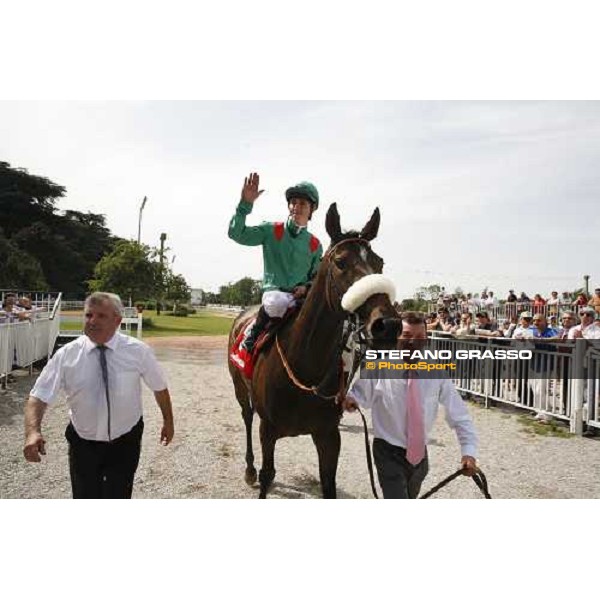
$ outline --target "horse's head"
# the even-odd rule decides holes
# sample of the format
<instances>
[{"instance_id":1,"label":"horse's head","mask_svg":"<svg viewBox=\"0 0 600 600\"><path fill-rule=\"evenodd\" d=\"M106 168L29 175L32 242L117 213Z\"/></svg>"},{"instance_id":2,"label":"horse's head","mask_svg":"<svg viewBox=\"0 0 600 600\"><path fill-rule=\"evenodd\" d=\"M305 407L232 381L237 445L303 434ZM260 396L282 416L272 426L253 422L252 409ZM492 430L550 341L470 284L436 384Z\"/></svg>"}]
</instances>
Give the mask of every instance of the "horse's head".
<instances>
[{"instance_id":1,"label":"horse's head","mask_svg":"<svg viewBox=\"0 0 600 600\"><path fill-rule=\"evenodd\" d=\"M393 304L395 299L395 288L390 280L381 275L384 263L383 259L372 250L370 243L377 235L380 222L379 208L375 209L370 219L360 232L354 231L342 232L336 203L329 207L326 219L326 229L331 239L331 244L324 257L326 272L326 298L331 309L357 314L366 331L370 344L381 349L395 347L397 338L401 331L401 320Z\"/></svg>"}]
</instances>

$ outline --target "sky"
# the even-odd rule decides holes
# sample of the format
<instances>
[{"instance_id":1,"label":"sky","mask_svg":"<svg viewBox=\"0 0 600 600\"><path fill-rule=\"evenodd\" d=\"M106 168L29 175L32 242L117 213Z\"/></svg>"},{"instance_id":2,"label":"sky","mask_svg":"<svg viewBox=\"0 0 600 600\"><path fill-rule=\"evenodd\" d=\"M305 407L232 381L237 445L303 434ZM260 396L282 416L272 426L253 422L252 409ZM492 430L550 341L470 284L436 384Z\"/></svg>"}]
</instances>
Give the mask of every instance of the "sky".
<instances>
[{"instance_id":1,"label":"sky","mask_svg":"<svg viewBox=\"0 0 600 600\"><path fill-rule=\"evenodd\" d=\"M376 207L381 210L381 226L373 247L385 260L384 272L395 282L399 298L411 297L418 287L436 284L478 293L486 286L502 298L511 289L546 295L583 286L583 274L590 274L590 287L600 286L600 267L595 250L599 227L600 151L600 102L591 101L490 102L430 101L111 101L0 101L0 159L65 186L68 192L56 207L104 214L113 234L137 240L139 208L144 195L148 199L142 215L141 242L158 247L161 232L165 233L174 272L184 275L190 287L216 291L219 286L247 276L262 277L262 250L238 245L227 238L228 223L235 210L245 175L257 171L264 189L247 224L286 219L285 188L305 179L315 183L322 202L309 227L326 247L329 242L324 225L327 206L336 201L344 229L363 227Z\"/></svg>"},{"instance_id":2,"label":"sky","mask_svg":"<svg viewBox=\"0 0 600 600\"><path fill-rule=\"evenodd\" d=\"M3 58L0 109L0 159L66 186L68 193L58 207L103 213L113 233L135 240L141 199L149 196L143 215L142 242L155 245L166 231L175 267L194 286L210 289L248 274L261 276L260 250L238 246L225 236L246 173L257 170L266 189L248 223L285 218L284 190L301 179L311 179L321 191L322 205L311 227L327 243L323 224L328 204L337 201L345 227L361 227L377 205L383 214L380 236L372 243L404 298L418 286L434 283L478 292L486 285L502 296L512 287L532 293L575 288L590 273L592 286L600 284L595 242L597 234L598 104L590 102L151 102L52 102L48 99L153 98L408 98L473 99L598 98L597 3L575 0L570 3L508 0L496 8L475 0L345 3L310 0L294 6L273 1L202 3L184 0L92 3L32 0L4 4L0 54ZM479 531L461 536L463 525L484 504L415 505L410 510L423 518L405 519L397 526L418 544L424 526L449 533L426 546L450 574L462 565ZM190 520L168 511L172 544L165 564L178 574L200 554L215 575L203 584L207 590L232 579L213 559L215 543L190 547ZM529 515L514 502L495 506L495 515L476 542L500 561L529 524ZM197 523L203 537L220 544L225 526L229 545L257 509L248 505L224 506L218 503L203 506ZM275 563L275 584L287 585L289 558L328 560L297 527L284 545L286 564ZM366 504L348 503L334 509L353 518L362 511L374 526L367 531L383 549L391 542L384 536L397 516L383 503L375 515ZM96 513L101 551L103 531L132 530L132 515L111 507L110 514ZM320 504L309 503L297 520L301 528L330 528ZM572 543L574 532L586 531L585 511L574 511L576 526L552 532L552 542ZM284 504L269 504L267 520L271 530L291 524ZM141 568L154 558L148 530L138 527L137 538L149 542L136 546ZM8 540L16 548L31 537L21 535L23 519L8 519ZM393 555L427 578L422 562L396 544ZM355 528L337 528L334 533L343 544L361 544ZM532 556L544 556L543 535L525 540ZM484 584L496 574L478 565L468 576ZM362 558L367 569L381 570L382 552ZM168 582L187 592L197 581L178 576ZM77 522L79 508L70 506L59 527ZM164 508L156 503L140 507L151 519ZM261 537L255 550L269 552L270 536ZM328 591L332 581L313 573L317 585ZM520 591L539 580L515 578ZM546 504L536 503L536 514L552 516ZM10 564L18 582L23 560ZM60 536L43 531L60 548ZM87 573L84 563L70 574ZM51 572L43 580L54 589ZM22 98L49 100L24 103Z\"/></svg>"}]
</instances>

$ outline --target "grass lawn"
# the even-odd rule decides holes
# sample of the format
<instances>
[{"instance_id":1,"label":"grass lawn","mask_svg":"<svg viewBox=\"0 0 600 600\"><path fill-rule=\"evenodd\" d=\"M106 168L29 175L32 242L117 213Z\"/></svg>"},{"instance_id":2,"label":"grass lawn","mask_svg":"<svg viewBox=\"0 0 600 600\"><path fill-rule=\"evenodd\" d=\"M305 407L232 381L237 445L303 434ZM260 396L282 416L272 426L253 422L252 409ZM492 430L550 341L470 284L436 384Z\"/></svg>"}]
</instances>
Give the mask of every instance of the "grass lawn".
<instances>
[{"instance_id":1,"label":"grass lawn","mask_svg":"<svg viewBox=\"0 0 600 600\"><path fill-rule=\"evenodd\" d=\"M211 335L228 335L233 321L233 317L217 316L207 311L200 310L195 314L184 317L177 317L160 315L156 316L156 311L144 311L144 318L152 318L153 328L147 327L143 327L143 337L165 336L183 336L188 335L192 336Z\"/></svg>"},{"instance_id":2,"label":"grass lawn","mask_svg":"<svg viewBox=\"0 0 600 600\"><path fill-rule=\"evenodd\" d=\"M208 311L200 310L195 314L184 317L177 317L161 315L157 317L155 311L146 310L143 314L145 319L149 317L152 321L153 327L143 326L143 338L150 337L221 335L228 335L234 317L220 316L215 315ZM82 322L63 321L61 323L61 330L82 330ZM135 328L132 328L132 334L135 335Z\"/></svg>"}]
</instances>

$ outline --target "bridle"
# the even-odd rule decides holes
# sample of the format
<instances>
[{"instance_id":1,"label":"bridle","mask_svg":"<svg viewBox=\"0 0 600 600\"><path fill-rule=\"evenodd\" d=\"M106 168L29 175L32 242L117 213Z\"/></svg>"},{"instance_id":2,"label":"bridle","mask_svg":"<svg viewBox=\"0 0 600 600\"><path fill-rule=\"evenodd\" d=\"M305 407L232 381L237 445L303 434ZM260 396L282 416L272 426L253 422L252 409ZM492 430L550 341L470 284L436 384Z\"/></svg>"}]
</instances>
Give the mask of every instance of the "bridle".
<instances>
[{"instance_id":1,"label":"bridle","mask_svg":"<svg viewBox=\"0 0 600 600\"><path fill-rule=\"evenodd\" d=\"M346 323L346 331L336 353L341 363L341 357L351 335L357 336L359 347L366 346L366 337L364 333L364 325L360 325L358 316L343 309L341 305L343 294L336 284L332 271L332 256L337 249L344 244L356 241L370 249L370 242L360 237L342 239L328 249L322 260L327 260L327 269L325 277L325 297L328 308L334 312L342 311L344 315L344 323ZM277 333L275 339L277 350L281 361L290 380L297 388L328 400L335 400L340 394L344 388L343 369L340 369L340 380L338 389L334 395L326 395L320 390L327 379L327 373L319 385L305 385L295 375L289 363L279 342ZM335 305L332 301L332 288L335 293ZM349 387L352 377L351 376L346 383Z\"/></svg>"},{"instance_id":2,"label":"bridle","mask_svg":"<svg viewBox=\"0 0 600 600\"><path fill-rule=\"evenodd\" d=\"M354 242L360 243L370 250L370 243L366 240L359 237L349 238L341 240L328 249L322 260L327 260L327 266L325 290L326 303L329 309L335 312L339 311L341 309L344 313L349 314L341 308L341 302L343 294L336 285L332 270L332 258L335 251L344 244ZM336 305L333 304L331 298L331 289L334 289L336 296Z\"/></svg>"}]
</instances>

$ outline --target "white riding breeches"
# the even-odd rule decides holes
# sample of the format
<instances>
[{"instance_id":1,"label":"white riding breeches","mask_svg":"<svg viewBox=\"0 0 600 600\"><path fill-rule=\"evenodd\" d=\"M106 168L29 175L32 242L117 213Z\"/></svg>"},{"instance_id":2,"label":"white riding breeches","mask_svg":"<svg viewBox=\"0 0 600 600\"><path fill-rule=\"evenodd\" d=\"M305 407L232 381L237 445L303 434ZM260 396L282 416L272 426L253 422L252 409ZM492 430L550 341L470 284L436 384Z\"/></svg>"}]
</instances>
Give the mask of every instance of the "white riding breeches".
<instances>
[{"instance_id":1,"label":"white riding breeches","mask_svg":"<svg viewBox=\"0 0 600 600\"><path fill-rule=\"evenodd\" d=\"M282 317L288 309L296 304L296 300L291 293L285 292L278 290L271 290L263 293L262 300L262 304L269 317L276 318Z\"/></svg>"}]
</instances>

